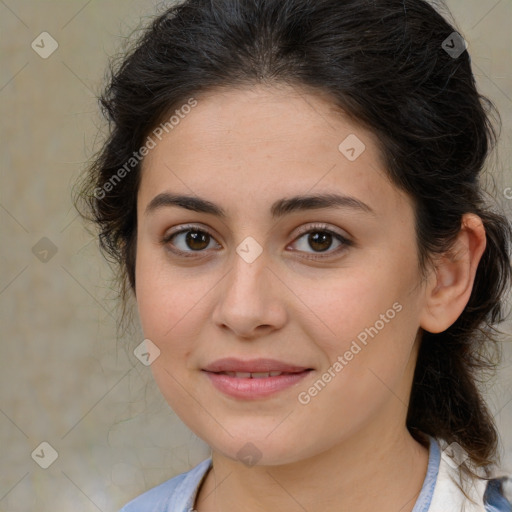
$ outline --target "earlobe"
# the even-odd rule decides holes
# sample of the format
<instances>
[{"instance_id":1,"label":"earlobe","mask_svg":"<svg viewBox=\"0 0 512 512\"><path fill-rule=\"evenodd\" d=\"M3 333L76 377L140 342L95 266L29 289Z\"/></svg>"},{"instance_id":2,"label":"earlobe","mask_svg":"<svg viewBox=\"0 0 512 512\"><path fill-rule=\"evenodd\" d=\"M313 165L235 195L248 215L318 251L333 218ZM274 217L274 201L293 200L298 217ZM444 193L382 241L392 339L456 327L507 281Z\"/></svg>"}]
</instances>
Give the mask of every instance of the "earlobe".
<instances>
[{"instance_id":1,"label":"earlobe","mask_svg":"<svg viewBox=\"0 0 512 512\"><path fill-rule=\"evenodd\" d=\"M478 266L486 246L485 228L480 217L475 214L468 213L463 216L459 233L450 251L436 258L435 266L425 287L424 307L420 319L420 326L425 330L432 333L442 332L450 327L461 314L469 301Z\"/></svg>"}]
</instances>

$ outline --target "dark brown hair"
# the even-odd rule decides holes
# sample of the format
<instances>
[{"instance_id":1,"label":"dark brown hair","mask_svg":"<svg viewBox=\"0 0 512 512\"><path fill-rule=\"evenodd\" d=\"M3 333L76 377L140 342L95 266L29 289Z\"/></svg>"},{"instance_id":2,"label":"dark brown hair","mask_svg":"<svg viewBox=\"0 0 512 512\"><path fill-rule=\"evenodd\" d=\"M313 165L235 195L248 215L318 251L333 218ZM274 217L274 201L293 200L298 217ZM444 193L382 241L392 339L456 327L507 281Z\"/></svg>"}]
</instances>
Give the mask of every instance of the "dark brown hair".
<instances>
[{"instance_id":1,"label":"dark brown hair","mask_svg":"<svg viewBox=\"0 0 512 512\"><path fill-rule=\"evenodd\" d=\"M80 211L98 226L101 249L118 265L122 299L135 289L136 204L140 175L140 162L113 183L112 178L144 143L150 131L188 100L216 88L249 87L259 83L290 85L328 94L336 105L378 136L390 179L414 200L419 266L423 273L436 255L448 251L461 228L462 215L470 211L482 217L488 244L478 267L472 294L464 311L451 327L439 334L423 332L406 425L419 440L422 432L463 446L477 466L484 466L496 460L497 432L477 385L481 376L496 365L496 324L504 319L503 300L511 281L510 255L511 226L504 216L486 204L481 182L484 163L497 138L491 115L500 120L491 102L477 92L467 50L455 55L446 49L462 43L453 26L424 0L189 0L172 7L155 19L112 69L109 82L100 100L110 127L108 139L88 169L75 200Z\"/></svg>"}]
</instances>

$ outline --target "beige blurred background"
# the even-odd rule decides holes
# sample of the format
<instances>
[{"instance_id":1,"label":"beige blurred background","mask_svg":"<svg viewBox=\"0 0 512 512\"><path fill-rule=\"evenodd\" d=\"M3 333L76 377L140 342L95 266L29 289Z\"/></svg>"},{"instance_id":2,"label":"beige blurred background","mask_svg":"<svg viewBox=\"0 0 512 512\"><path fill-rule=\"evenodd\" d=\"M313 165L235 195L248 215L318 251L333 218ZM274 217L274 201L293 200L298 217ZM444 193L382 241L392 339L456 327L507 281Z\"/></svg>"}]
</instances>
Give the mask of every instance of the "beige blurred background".
<instances>
[{"instance_id":1,"label":"beige blurred background","mask_svg":"<svg viewBox=\"0 0 512 512\"><path fill-rule=\"evenodd\" d=\"M124 503L149 488L194 466L209 455L209 449L174 416L153 383L149 370L136 359L132 350L143 340L137 327L118 340L116 334L116 312L109 267L101 258L94 238L86 232L70 201L71 188L87 158L91 156L100 119L95 96L101 87L108 56L119 49L127 35L160 6L155 0L45 0L0 0L0 73L1 143L0 210L0 310L1 332L0 383L0 512L117 511ZM496 103L503 118L503 131L498 156L503 173L497 173L495 196L510 216L512 200L505 197L506 187L512 187L511 160L512 118L511 30L512 0L450 0L448 4L468 44L480 89ZM512 344L509 336L499 379L490 386L487 395L502 435L503 468L512 473ZM57 50L45 60L30 45L43 32L49 32L55 44L45 34L46 47L37 49L41 54L58 44ZM58 458L46 469L39 467L52 461L56 454ZM510 321L502 329L511 332Z\"/></svg>"}]
</instances>

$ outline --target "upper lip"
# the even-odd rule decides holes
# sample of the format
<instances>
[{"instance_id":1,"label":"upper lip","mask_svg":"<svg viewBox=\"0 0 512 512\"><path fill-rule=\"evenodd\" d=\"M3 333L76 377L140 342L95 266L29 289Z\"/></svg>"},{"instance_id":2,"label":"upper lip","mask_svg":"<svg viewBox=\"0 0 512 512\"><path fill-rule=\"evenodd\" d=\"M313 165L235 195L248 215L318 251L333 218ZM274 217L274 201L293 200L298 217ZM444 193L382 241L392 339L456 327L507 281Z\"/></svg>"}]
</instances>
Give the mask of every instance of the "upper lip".
<instances>
[{"instance_id":1,"label":"upper lip","mask_svg":"<svg viewBox=\"0 0 512 512\"><path fill-rule=\"evenodd\" d=\"M202 369L211 372L247 372L251 373L262 372L278 371L290 373L297 373L311 368L296 365L273 359L262 358L247 360L242 360L234 358L225 358L214 361Z\"/></svg>"}]
</instances>

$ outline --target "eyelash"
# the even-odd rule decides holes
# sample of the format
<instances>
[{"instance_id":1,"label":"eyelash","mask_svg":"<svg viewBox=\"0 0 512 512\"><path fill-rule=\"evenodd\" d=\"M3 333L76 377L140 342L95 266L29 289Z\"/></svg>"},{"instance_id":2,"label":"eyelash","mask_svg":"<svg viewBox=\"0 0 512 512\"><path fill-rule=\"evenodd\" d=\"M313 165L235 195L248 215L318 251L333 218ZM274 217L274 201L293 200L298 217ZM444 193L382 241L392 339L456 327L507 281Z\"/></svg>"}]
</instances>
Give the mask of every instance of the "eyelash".
<instances>
[{"instance_id":1,"label":"eyelash","mask_svg":"<svg viewBox=\"0 0 512 512\"><path fill-rule=\"evenodd\" d=\"M317 260L324 259L340 252L345 249L354 245L353 242L336 232L330 229L324 224L315 224L303 229L301 229L294 241L295 242L305 235L312 233L327 233L334 236L342 245L333 251L325 253L313 253L313 255L305 256L306 259ZM215 240L212 234L207 230L201 227L194 225L186 225L180 230L164 236L161 240L162 245L168 246L170 251L180 256L187 257L198 257L200 253L205 252L205 250L197 251L184 251L174 248L170 248L170 242L175 236L192 231L209 235L213 239ZM328 254L325 256L322 254Z\"/></svg>"}]
</instances>

